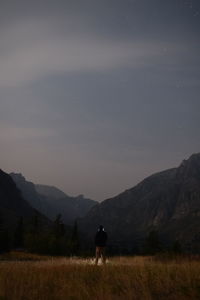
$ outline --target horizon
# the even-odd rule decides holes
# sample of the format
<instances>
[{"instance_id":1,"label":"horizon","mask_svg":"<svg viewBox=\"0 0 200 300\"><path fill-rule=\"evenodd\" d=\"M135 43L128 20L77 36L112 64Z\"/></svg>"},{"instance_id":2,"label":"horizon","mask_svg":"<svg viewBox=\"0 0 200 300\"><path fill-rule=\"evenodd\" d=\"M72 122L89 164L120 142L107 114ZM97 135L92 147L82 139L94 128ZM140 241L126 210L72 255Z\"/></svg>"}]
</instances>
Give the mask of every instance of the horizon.
<instances>
[{"instance_id":1,"label":"horizon","mask_svg":"<svg viewBox=\"0 0 200 300\"><path fill-rule=\"evenodd\" d=\"M181 161L200 151L199 129L200 125L200 103L199 99L200 89L200 2L196 0L171 0L167 1L151 0L112 0L108 1L86 0L70 0L46 1L20 0L14 3L9 0L0 2L0 35L1 39L0 60L0 141L1 147L0 168L8 173L14 172L23 174L26 179L36 184L43 184L57 187L69 195L82 195L100 202L134 186L151 174L180 165Z\"/></svg>"},{"instance_id":2,"label":"horizon","mask_svg":"<svg viewBox=\"0 0 200 300\"><path fill-rule=\"evenodd\" d=\"M7 174L9 174L9 175L13 173L13 174L20 175L28 182L30 182L34 184L35 185L42 185L55 188L66 194L66 196L73 197L77 197L82 196L89 199L94 200L100 203L108 199L110 198L106 198L100 201L96 200L97 199L92 199L83 194L77 194L71 195L67 193L68 192L64 190L55 185L44 184L39 182L39 184L37 181L37 183L30 179L26 178L26 177L23 173L17 172L12 172ZM138 184L140 183L147 178L151 176L159 173L162 172L172 169L180 167L181 163L185 161L190 159L192 156L196 155L200 155L200 152L195 153L191 154L188 158L184 158L180 164L176 166L168 168L168 169L158 171L155 173L147 175L148 176L144 178L133 186L128 188L129 189L133 188L134 187ZM117 194L110 197L111 198L113 198L123 192L127 190L123 189L125 190L123 190Z\"/></svg>"}]
</instances>

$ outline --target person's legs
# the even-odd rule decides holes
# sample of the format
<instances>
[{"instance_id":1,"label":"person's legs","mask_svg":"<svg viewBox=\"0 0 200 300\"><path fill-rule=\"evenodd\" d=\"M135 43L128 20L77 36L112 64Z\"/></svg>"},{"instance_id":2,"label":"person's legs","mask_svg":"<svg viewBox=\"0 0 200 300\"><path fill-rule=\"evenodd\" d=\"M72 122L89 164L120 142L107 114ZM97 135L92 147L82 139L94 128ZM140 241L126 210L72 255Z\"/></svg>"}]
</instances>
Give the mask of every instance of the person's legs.
<instances>
[{"instance_id":1,"label":"person's legs","mask_svg":"<svg viewBox=\"0 0 200 300\"><path fill-rule=\"evenodd\" d=\"M101 253L102 263L105 264L106 262L105 249L105 247L101 247Z\"/></svg>"},{"instance_id":2,"label":"person's legs","mask_svg":"<svg viewBox=\"0 0 200 300\"><path fill-rule=\"evenodd\" d=\"M96 252L95 265L99 264L98 263L98 259L100 258L100 247L96 247Z\"/></svg>"}]
</instances>

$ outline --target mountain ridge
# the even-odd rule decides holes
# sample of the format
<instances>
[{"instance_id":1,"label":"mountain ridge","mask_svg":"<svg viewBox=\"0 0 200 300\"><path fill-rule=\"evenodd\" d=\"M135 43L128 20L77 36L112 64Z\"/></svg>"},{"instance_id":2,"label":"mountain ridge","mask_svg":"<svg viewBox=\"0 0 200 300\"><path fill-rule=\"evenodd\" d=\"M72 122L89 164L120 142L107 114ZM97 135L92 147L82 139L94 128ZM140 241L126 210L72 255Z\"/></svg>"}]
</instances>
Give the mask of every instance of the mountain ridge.
<instances>
[{"instance_id":1,"label":"mountain ridge","mask_svg":"<svg viewBox=\"0 0 200 300\"><path fill-rule=\"evenodd\" d=\"M10 229L15 226L18 221L20 217L22 217L26 220L30 219L36 215L40 216L42 222L45 224L49 225L51 222L43 215L37 210L32 207L29 202L25 199L24 198L21 192L10 175L1 170L0 171L0 216L3 220L4 225Z\"/></svg>"},{"instance_id":2,"label":"mountain ridge","mask_svg":"<svg viewBox=\"0 0 200 300\"><path fill-rule=\"evenodd\" d=\"M79 225L83 232L91 239L95 231L99 224L103 224L109 233L111 243L117 242L128 244L130 248L137 243L137 239L144 240L148 233L152 230L157 230L165 242L169 243L178 239L186 248L196 243L199 248L198 235L200 234L196 224L200 225L200 153L191 155L188 160L184 160L179 167L169 169L153 174L145 179L135 186L127 190L112 198L107 199L98 205L92 208L85 218L79 220Z\"/></svg>"},{"instance_id":3,"label":"mountain ridge","mask_svg":"<svg viewBox=\"0 0 200 300\"><path fill-rule=\"evenodd\" d=\"M76 197L69 196L59 189L53 186L35 184L29 181L27 181L23 175L19 173L10 173L11 176L20 190L21 190L24 197L34 208L40 211L53 221L58 214L62 214L63 222L66 224L71 225L76 219L84 216L89 210L92 206L96 205L97 202L93 200L85 198L82 194Z\"/></svg>"}]
</instances>

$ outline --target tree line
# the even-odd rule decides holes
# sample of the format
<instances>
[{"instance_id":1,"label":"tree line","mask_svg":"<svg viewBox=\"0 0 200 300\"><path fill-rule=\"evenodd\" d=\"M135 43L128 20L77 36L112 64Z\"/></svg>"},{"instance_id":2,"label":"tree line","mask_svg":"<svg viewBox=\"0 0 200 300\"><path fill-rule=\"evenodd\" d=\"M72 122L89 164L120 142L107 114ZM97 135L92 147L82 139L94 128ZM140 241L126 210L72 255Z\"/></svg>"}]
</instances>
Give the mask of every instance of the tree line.
<instances>
[{"instance_id":1,"label":"tree line","mask_svg":"<svg viewBox=\"0 0 200 300\"><path fill-rule=\"evenodd\" d=\"M56 256L75 256L80 255L84 256L94 254L94 245L85 241L79 232L77 222L75 221L72 227L67 226L63 223L61 214L57 215L56 219L52 222L51 226L44 225L41 219L40 215L36 214L32 219L27 222L23 217L20 217L14 230L11 232L6 229L0 215L0 253L9 251L13 249L27 251L33 253ZM131 250L122 245L108 245L107 252L109 255L122 254L133 254L154 255L158 253L169 252L179 254L183 252L181 244L178 240L174 241L169 247L164 246L156 230L153 230L148 233L146 237L139 245L135 244Z\"/></svg>"},{"instance_id":2,"label":"tree line","mask_svg":"<svg viewBox=\"0 0 200 300\"><path fill-rule=\"evenodd\" d=\"M23 250L34 253L50 255L79 255L80 253L79 233L78 232L77 222L75 220L74 226L69 227L64 224L60 213L54 221L51 226L44 225L39 215L36 214L32 219L27 222L27 220L25 221L23 217L20 217L15 228L11 232L4 226L1 216L0 219L0 252L7 252L13 249L19 250Z\"/></svg>"}]
</instances>

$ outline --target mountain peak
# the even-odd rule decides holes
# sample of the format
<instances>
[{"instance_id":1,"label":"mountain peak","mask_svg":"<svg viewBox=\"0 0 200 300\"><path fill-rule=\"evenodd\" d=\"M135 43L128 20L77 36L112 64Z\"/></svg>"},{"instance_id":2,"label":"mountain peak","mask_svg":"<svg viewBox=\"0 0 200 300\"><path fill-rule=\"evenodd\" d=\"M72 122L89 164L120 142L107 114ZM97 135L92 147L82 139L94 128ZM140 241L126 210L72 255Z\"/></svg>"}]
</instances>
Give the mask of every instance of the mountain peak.
<instances>
[{"instance_id":1,"label":"mountain peak","mask_svg":"<svg viewBox=\"0 0 200 300\"><path fill-rule=\"evenodd\" d=\"M79 221L79 226L87 236L91 239L95 230L99 224L103 224L107 230L111 243L118 243L118 246L125 245L131 249L132 245L140 246L141 241L145 239L149 232L153 229L158 231L166 243L170 243L177 239L182 243L184 248L191 247L200 247L200 242L195 238L199 234L200 214L200 153L192 155L189 159L183 161L179 167L160 172L152 175L145 179L136 186L126 191L115 197L104 201L90 211L86 217Z\"/></svg>"},{"instance_id":2,"label":"mountain peak","mask_svg":"<svg viewBox=\"0 0 200 300\"><path fill-rule=\"evenodd\" d=\"M26 181L26 178L20 173L15 173L13 172L9 174L13 179L17 179L17 180L22 182Z\"/></svg>"},{"instance_id":3,"label":"mountain peak","mask_svg":"<svg viewBox=\"0 0 200 300\"><path fill-rule=\"evenodd\" d=\"M185 165L189 163L200 163L200 153L195 153L191 155L188 159L184 159L181 164L181 165Z\"/></svg>"},{"instance_id":4,"label":"mountain peak","mask_svg":"<svg viewBox=\"0 0 200 300\"><path fill-rule=\"evenodd\" d=\"M183 160L181 164L177 170L177 178L181 178L186 180L188 178L192 179L191 178L195 179L200 180L200 153L198 153L191 155L188 159Z\"/></svg>"}]
</instances>

